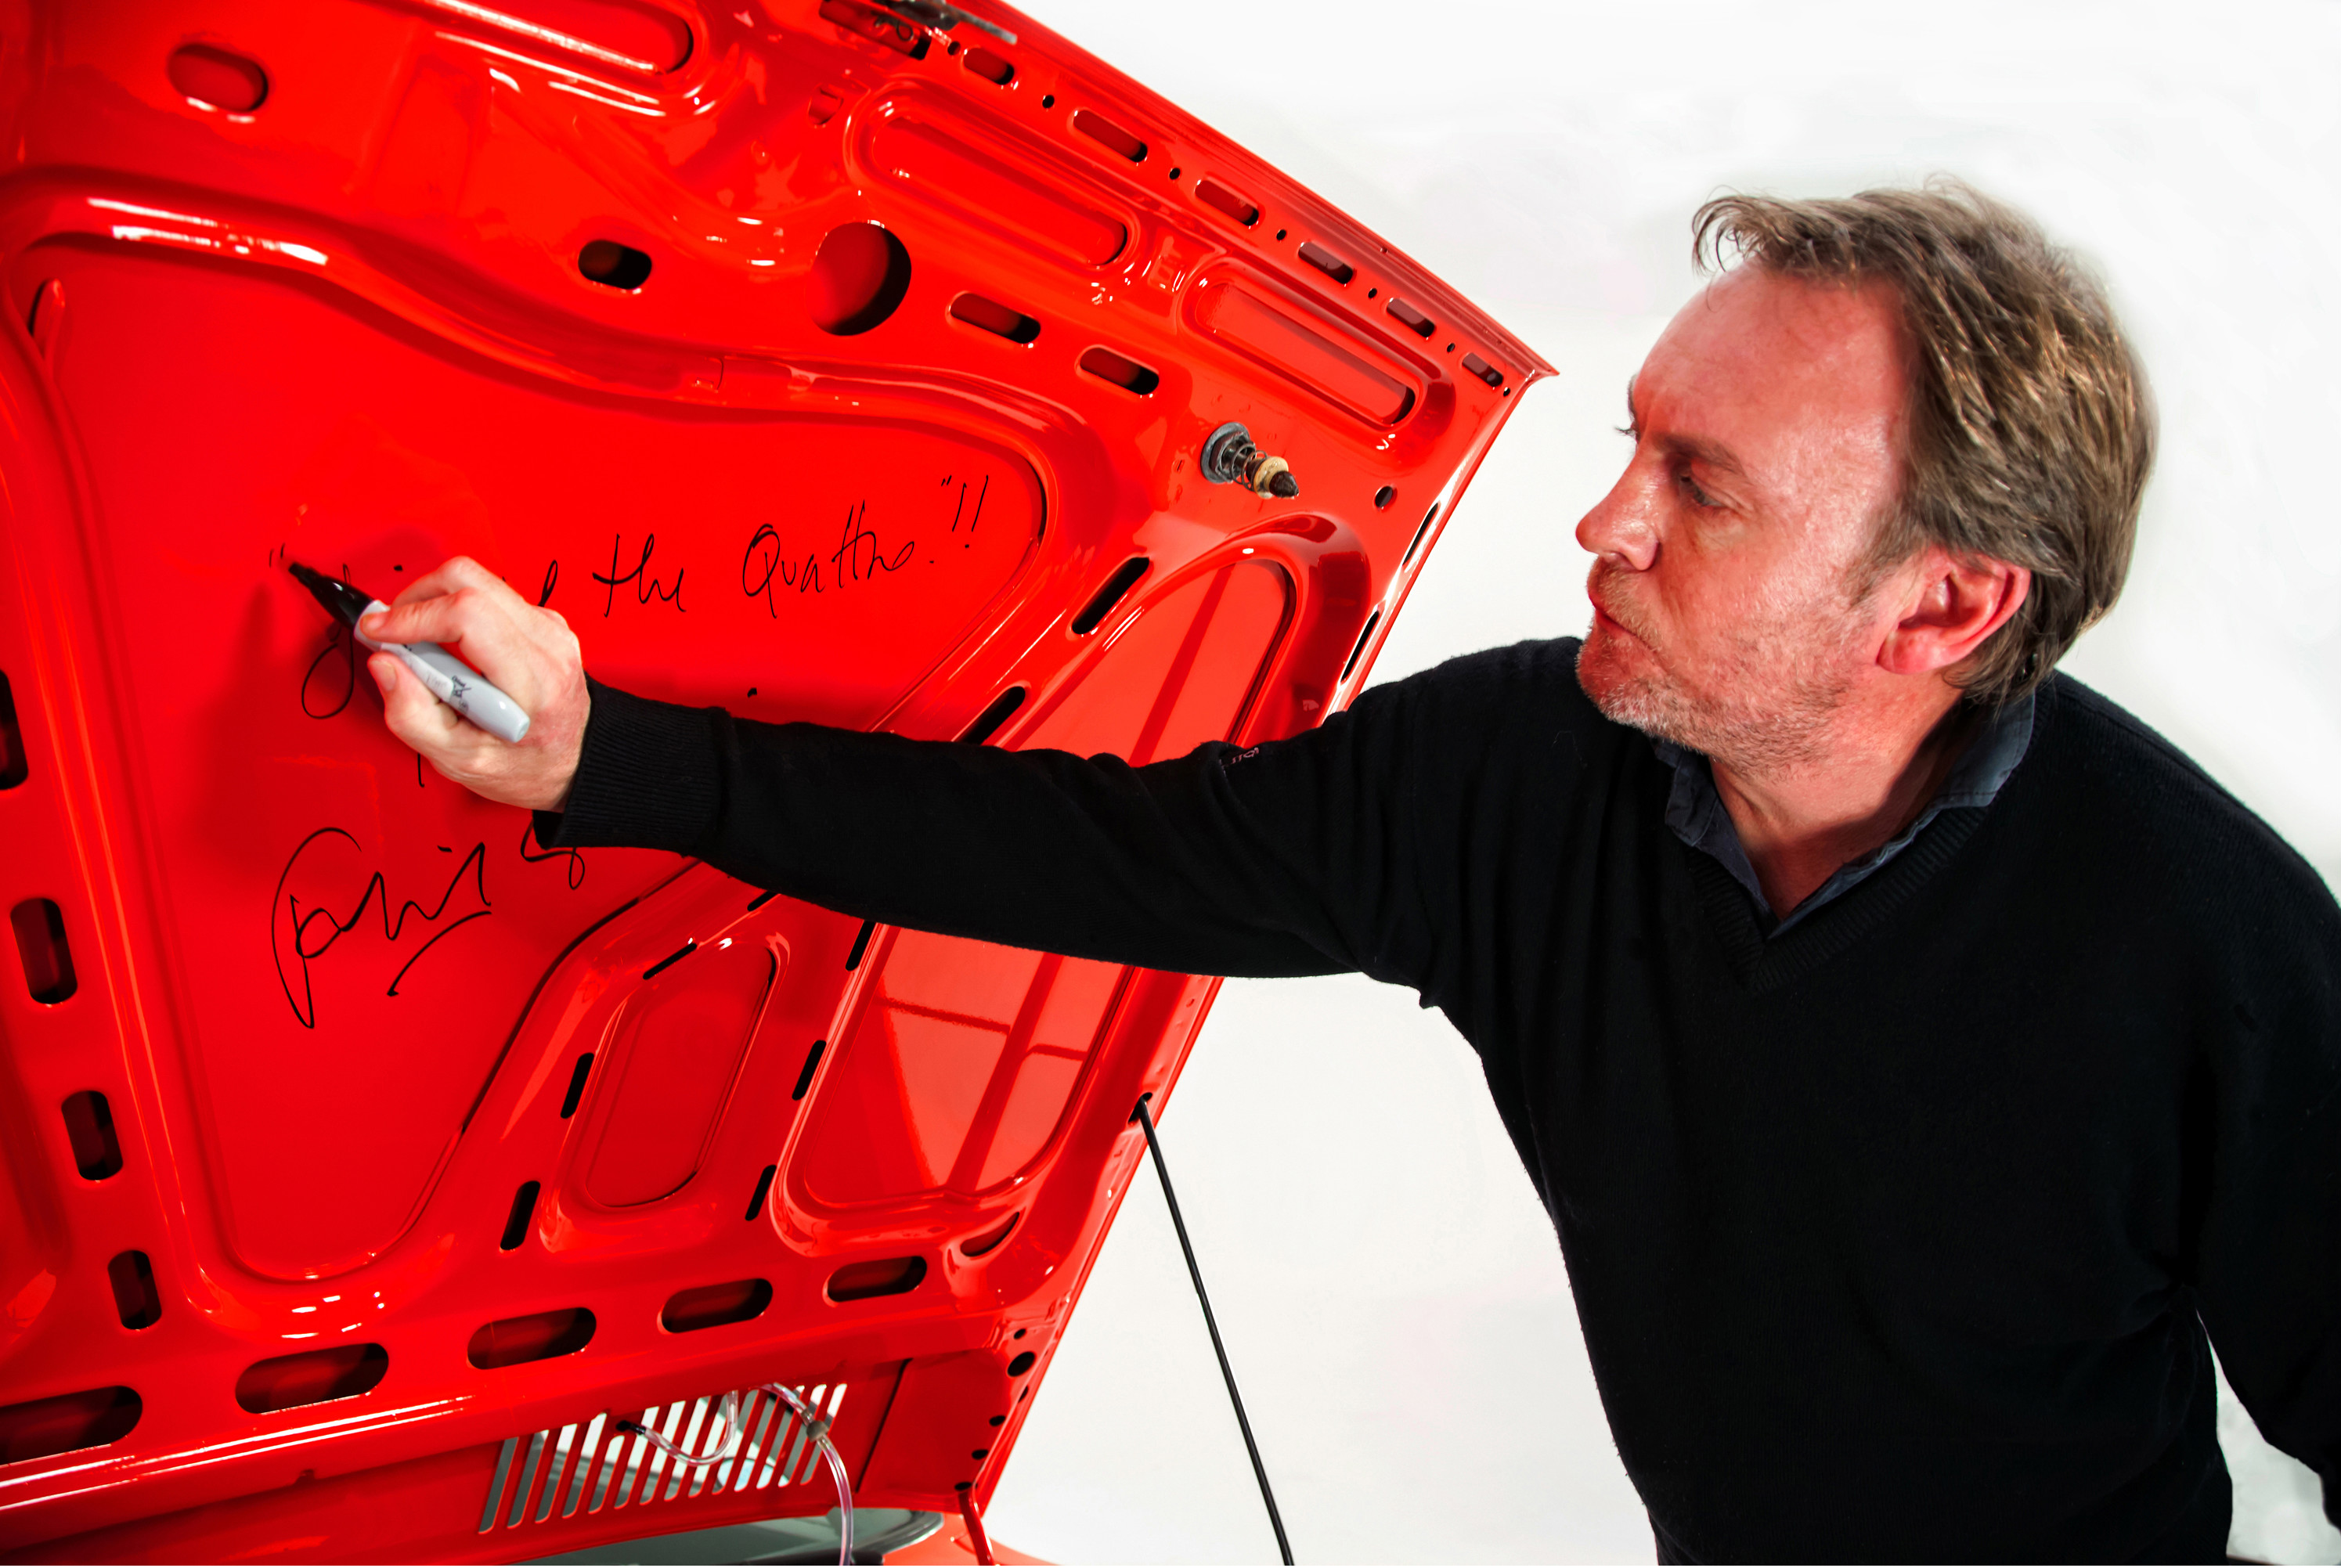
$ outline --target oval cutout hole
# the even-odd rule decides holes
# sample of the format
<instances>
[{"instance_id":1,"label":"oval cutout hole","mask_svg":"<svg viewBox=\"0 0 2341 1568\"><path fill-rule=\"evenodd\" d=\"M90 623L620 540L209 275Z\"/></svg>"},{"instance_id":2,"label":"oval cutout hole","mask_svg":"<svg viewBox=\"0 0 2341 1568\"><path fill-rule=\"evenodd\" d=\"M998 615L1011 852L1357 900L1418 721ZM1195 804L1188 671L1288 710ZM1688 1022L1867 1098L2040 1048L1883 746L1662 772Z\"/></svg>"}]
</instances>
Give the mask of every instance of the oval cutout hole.
<instances>
[{"instance_id":1,"label":"oval cutout hole","mask_svg":"<svg viewBox=\"0 0 2341 1568\"><path fill-rule=\"evenodd\" d=\"M777 1165L764 1166L756 1183L744 1218L752 1222L759 1217L777 1171Z\"/></svg>"},{"instance_id":2,"label":"oval cutout hole","mask_svg":"<svg viewBox=\"0 0 2341 1568\"><path fill-rule=\"evenodd\" d=\"M825 1048L826 1040L817 1038L811 1047L791 1097L793 1101L802 1101L809 1090ZM850 962L847 967L850 971L855 965Z\"/></svg>"},{"instance_id":3,"label":"oval cutout hole","mask_svg":"<svg viewBox=\"0 0 2341 1568\"><path fill-rule=\"evenodd\" d=\"M1347 285L1355 276L1355 269L1335 254L1312 242L1303 242L1298 252L1302 260L1341 284Z\"/></svg>"},{"instance_id":4,"label":"oval cutout hole","mask_svg":"<svg viewBox=\"0 0 2341 1568\"><path fill-rule=\"evenodd\" d=\"M1385 485L1376 491L1373 500L1373 504L1378 511L1387 509L1394 498L1395 494L1394 486Z\"/></svg>"},{"instance_id":5,"label":"oval cutout hole","mask_svg":"<svg viewBox=\"0 0 2341 1568\"><path fill-rule=\"evenodd\" d=\"M1386 307L1387 313L1421 338L1429 339L1436 330L1436 324L1428 315L1393 295L1388 302Z\"/></svg>"},{"instance_id":6,"label":"oval cutout hole","mask_svg":"<svg viewBox=\"0 0 2341 1568\"><path fill-rule=\"evenodd\" d=\"M475 1332L467 1346L466 1356L473 1367L486 1370L557 1357L579 1352L592 1340L596 1325L593 1313L583 1308L572 1308L490 1322Z\"/></svg>"},{"instance_id":7,"label":"oval cutout hole","mask_svg":"<svg viewBox=\"0 0 2341 1568\"><path fill-rule=\"evenodd\" d=\"M1036 340L1041 329L1038 321L1013 309L973 293L961 293L953 300L948 313L957 320L1019 344L1028 344Z\"/></svg>"},{"instance_id":8,"label":"oval cutout hole","mask_svg":"<svg viewBox=\"0 0 2341 1568\"><path fill-rule=\"evenodd\" d=\"M911 258L899 239L878 223L862 222L842 224L825 235L815 253L808 281L808 305L816 325L834 335L857 335L878 326L892 315L905 297L911 275Z\"/></svg>"},{"instance_id":9,"label":"oval cutout hole","mask_svg":"<svg viewBox=\"0 0 2341 1568\"><path fill-rule=\"evenodd\" d=\"M1503 372L1475 353L1467 352L1461 362L1462 367L1491 387L1501 388L1506 381Z\"/></svg>"},{"instance_id":10,"label":"oval cutout hole","mask_svg":"<svg viewBox=\"0 0 2341 1568\"><path fill-rule=\"evenodd\" d=\"M960 1250L963 1255L971 1259L981 1257L991 1253L1002 1244L1013 1229L1021 1217L1020 1212L1011 1215L999 1226L963 1241L960 1245Z\"/></svg>"},{"instance_id":11,"label":"oval cutout hole","mask_svg":"<svg viewBox=\"0 0 2341 1568\"><path fill-rule=\"evenodd\" d=\"M962 743L980 744L989 739L1012 714L1021 707L1027 690L1020 684L1010 687L994 699L959 738Z\"/></svg>"},{"instance_id":12,"label":"oval cutout hole","mask_svg":"<svg viewBox=\"0 0 2341 1568\"><path fill-rule=\"evenodd\" d=\"M1131 162L1143 162L1148 153L1147 143L1091 110L1081 109L1072 115L1072 124L1075 129Z\"/></svg>"},{"instance_id":13,"label":"oval cutout hole","mask_svg":"<svg viewBox=\"0 0 2341 1568\"><path fill-rule=\"evenodd\" d=\"M962 63L966 69L996 85L1006 86L1014 80L1015 69L1011 62L986 49L979 47L969 49L962 57Z\"/></svg>"},{"instance_id":14,"label":"oval cutout hole","mask_svg":"<svg viewBox=\"0 0 2341 1568\"><path fill-rule=\"evenodd\" d=\"M1377 610L1368 620L1343 669L1342 678L1346 680L1356 667L1378 624L1380 611Z\"/></svg>"},{"instance_id":15,"label":"oval cutout hole","mask_svg":"<svg viewBox=\"0 0 2341 1568\"><path fill-rule=\"evenodd\" d=\"M1151 394L1160 385L1161 376L1154 371L1103 347L1093 347L1083 353L1078 362L1081 369L1141 396Z\"/></svg>"},{"instance_id":16,"label":"oval cutout hole","mask_svg":"<svg viewBox=\"0 0 2341 1568\"><path fill-rule=\"evenodd\" d=\"M53 1006L70 998L78 987L59 906L45 897L22 900L11 910L11 921L28 990L34 1001Z\"/></svg>"},{"instance_id":17,"label":"oval cutout hole","mask_svg":"<svg viewBox=\"0 0 2341 1568\"><path fill-rule=\"evenodd\" d=\"M131 1250L117 1255L108 1263L108 1275L120 1321L125 1329L139 1330L148 1327L159 1320L160 1304L149 1258L142 1251Z\"/></svg>"},{"instance_id":18,"label":"oval cutout hole","mask_svg":"<svg viewBox=\"0 0 2341 1568\"><path fill-rule=\"evenodd\" d=\"M387 1371L387 1351L378 1344L340 1345L264 1360L250 1366L237 1380L234 1395L239 1405L251 1414L264 1414L356 1396L375 1388Z\"/></svg>"},{"instance_id":19,"label":"oval cutout hole","mask_svg":"<svg viewBox=\"0 0 2341 1568\"><path fill-rule=\"evenodd\" d=\"M165 70L174 87L191 101L228 113L244 114L257 110L267 97L268 81L264 68L249 58L210 45L188 44L172 53Z\"/></svg>"},{"instance_id":20,"label":"oval cutout hole","mask_svg":"<svg viewBox=\"0 0 2341 1568\"><path fill-rule=\"evenodd\" d=\"M589 1079L595 1053L586 1052L581 1054L573 1068L573 1074L560 1110L561 1119L570 1119L578 1108Z\"/></svg>"},{"instance_id":21,"label":"oval cutout hole","mask_svg":"<svg viewBox=\"0 0 2341 1568\"><path fill-rule=\"evenodd\" d=\"M114 1176L124 1167L118 1138L106 1097L98 1091L80 1091L63 1101L62 1111L77 1171L85 1180L100 1181Z\"/></svg>"},{"instance_id":22,"label":"oval cutout hole","mask_svg":"<svg viewBox=\"0 0 2341 1568\"><path fill-rule=\"evenodd\" d=\"M142 1412L141 1397L128 1387L114 1386L0 1406L0 1464L13 1464L117 1442L135 1426Z\"/></svg>"},{"instance_id":23,"label":"oval cutout hole","mask_svg":"<svg viewBox=\"0 0 2341 1568\"><path fill-rule=\"evenodd\" d=\"M652 273L652 259L642 251L608 240L595 240L586 243L579 252L577 264L580 273L590 281L615 290L632 292L639 289Z\"/></svg>"},{"instance_id":24,"label":"oval cutout hole","mask_svg":"<svg viewBox=\"0 0 2341 1568\"><path fill-rule=\"evenodd\" d=\"M535 1205L541 1189L539 1181L532 1180L523 1184L516 1191L499 1244L500 1251L509 1252L517 1249L528 1236Z\"/></svg>"},{"instance_id":25,"label":"oval cutout hole","mask_svg":"<svg viewBox=\"0 0 2341 1568\"><path fill-rule=\"evenodd\" d=\"M1076 636L1086 636L1093 630L1150 569L1150 559L1141 555L1124 561L1070 624L1071 630Z\"/></svg>"},{"instance_id":26,"label":"oval cutout hole","mask_svg":"<svg viewBox=\"0 0 2341 1568\"><path fill-rule=\"evenodd\" d=\"M1401 558L1401 566L1409 564L1426 536L1439 511L1439 507L1435 502L1426 512L1422 521Z\"/></svg>"},{"instance_id":27,"label":"oval cutout hole","mask_svg":"<svg viewBox=\"0 0 2341 1568\"><path fill-rule=\"evenodd\" d=\"M11 689L5 672L0 672L0 789L13 789L24 783L28 776L28 766Z\"/></svg>"},{"instance_id":28,"label":"oval cutout hole","mask_svg":"<svg viewBox=\"0 0 2341 1568\"><path fill-rule=\"evenodd\" d=\"M1019 1354L1008 1364L1009 1374L1012 1376L1021 1376L1031 1368L1037 1359L1036 1353L1028 1350Z\"/></svg>"},{"instance_id":29,"label":"oval cutout hole","mask_svg":"<svg viewBox=\"0 0 2341 1568\"><path fill-rule=\"evenodd\" d=\"M1197 183L1195 189L1197 198L1242 226L1250 227L1258 223L1260 214L1257 206L1235 192L1207 177Z\"/></svg>"},{"instance_id":30,"label":"oval cutout hole","mask_svg":"<svg viewBox=\"0 0 2341 1568\"><path fill-rule=\"evenodd\" d=\"M661 1326L670 1333L686 1333L757 1318L769 1307L773 1293L770 1283L761 1278L752 1278L679 1291L668 1300L661 1314Z\"/></svg>"},{"instance_id":31,"label":"oval cutout hole","mask_svg":"<svg viewBox=\"0 0 2341 1568\"><path fill-rule=\"evenodd\" d=\"M840 1303L908 1293L924 1279L928 1266L923 1255L869 1261L849 1265L836 1271L829 1279L825 1291L830 1300Z\"/></svg>"}]
</instances>

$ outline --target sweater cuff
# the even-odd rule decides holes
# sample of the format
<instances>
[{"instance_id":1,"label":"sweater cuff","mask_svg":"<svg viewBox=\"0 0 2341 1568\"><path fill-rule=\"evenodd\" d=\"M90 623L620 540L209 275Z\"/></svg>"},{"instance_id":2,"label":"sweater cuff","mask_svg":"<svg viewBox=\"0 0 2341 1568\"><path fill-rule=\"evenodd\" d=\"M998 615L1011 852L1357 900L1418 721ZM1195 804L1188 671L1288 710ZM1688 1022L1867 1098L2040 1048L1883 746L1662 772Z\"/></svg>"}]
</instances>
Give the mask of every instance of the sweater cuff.
<instances>
[{"instance_id":1,"label":"sweater cuff","mask_svg":"<svg viewBox=\"0 0 2341 1568\"><path fill-rule=\"evenodd\" d=\"M712 710L690 708L642 698L593 680L589 675L590 713L572 787L563 810L535 812L534 837L545 849L608 846L644 848L691 855L715 827L721 806L721 776Z\"/></svg>"}]
</instances>

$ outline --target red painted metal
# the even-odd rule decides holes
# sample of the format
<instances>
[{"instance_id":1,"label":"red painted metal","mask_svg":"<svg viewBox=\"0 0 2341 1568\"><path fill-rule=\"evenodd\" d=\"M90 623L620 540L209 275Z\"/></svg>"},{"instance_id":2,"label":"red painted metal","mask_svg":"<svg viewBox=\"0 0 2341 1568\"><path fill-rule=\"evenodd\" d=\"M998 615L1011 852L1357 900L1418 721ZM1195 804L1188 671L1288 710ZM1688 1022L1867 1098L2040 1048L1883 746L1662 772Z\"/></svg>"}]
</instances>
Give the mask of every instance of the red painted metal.
<instances>
[{"instance_id":1,"label":"red painted metal","mask_svg":"<svg viewBox=\"0 0 2341 1568\"><path fill-rule=\"evenodd\" d=\"M829 1484L784 1412L752 1396L747 1446L720 1466L664 1467L619 1422L713 1437L711 1397L781 1380L823 1404L864 1503L957 1511L988 1499L1137 1159L1130 1106L1170 1089L1215 983L862 926L659 853L538 849L523 814L468 797L389 739L349 646L282 568L298 557L385 595L452 552L469 552L571 619L603 679L742 713L1148 758L1313 725L1354 692L1450 504L1539 361L1376 237L1137 84L1005 9L1013 45L846 0L22 0L0 9L0 887L16 955L0 971L0 1549L25 1558L520 1558L634 1535L829 1508ZM1231 418L1292 465L1298 501L1200 479L1200 443Z\"/></svg>"}]
</instances>

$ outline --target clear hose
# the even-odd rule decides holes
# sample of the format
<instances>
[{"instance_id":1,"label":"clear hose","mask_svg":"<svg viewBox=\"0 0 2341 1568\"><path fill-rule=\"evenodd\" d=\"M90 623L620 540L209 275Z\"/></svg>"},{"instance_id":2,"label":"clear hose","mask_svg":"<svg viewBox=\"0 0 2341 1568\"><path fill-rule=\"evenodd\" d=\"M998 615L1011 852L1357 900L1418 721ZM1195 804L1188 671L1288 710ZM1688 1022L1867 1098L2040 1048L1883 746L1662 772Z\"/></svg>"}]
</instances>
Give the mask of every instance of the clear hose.
<instances>
[{"instance_id":1,"label":"clear hose","mask_svg":"<svg viewBox=\"0 0 2341 1568\"><path fill-rule=\"evenodd\" d=\"M826 1462L837 1493L840 1513L840 1565L852 1563L853 1509L850 1482L843 1460L830 1439L828 1421L816 1414L794 1389L770 1383L746 1392L762 1392L780 1401L793 1412ZM617 1422L618 1428L640 1436L656 1450L685 1465L699 1467L719 1464L734 1457L744 1441L745 1428L741 1420L741 1393L724 1394L717 1407L716 1418L728 1431L722 1449L696 1454L643 1425L631 1420Z\"/></svg>"}]
</instances>

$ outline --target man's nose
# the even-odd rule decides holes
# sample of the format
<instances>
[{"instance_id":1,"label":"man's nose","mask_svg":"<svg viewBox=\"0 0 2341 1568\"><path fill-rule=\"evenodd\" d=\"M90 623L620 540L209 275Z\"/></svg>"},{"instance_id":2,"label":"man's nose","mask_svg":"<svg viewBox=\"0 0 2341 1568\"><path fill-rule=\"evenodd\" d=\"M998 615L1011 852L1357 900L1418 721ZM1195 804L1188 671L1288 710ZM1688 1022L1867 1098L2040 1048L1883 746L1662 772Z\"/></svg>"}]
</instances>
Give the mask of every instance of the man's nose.
<instances>
[{"instance_id":1,"label":"man's nose","mask_svg":"<svg viewBox=\"0 0 2341 1568\"><path fill-rule=\"evenodd\" d=\"M1635 571L1646 571L1654 561L1659 540L1650 514L1653 501L1635 466L1630 464L1606 497L1582 518L1575 533L1581 547L1592 554L1612 560Z\"/></svg>"}]
</instances>

